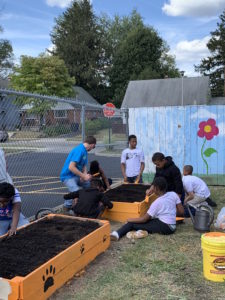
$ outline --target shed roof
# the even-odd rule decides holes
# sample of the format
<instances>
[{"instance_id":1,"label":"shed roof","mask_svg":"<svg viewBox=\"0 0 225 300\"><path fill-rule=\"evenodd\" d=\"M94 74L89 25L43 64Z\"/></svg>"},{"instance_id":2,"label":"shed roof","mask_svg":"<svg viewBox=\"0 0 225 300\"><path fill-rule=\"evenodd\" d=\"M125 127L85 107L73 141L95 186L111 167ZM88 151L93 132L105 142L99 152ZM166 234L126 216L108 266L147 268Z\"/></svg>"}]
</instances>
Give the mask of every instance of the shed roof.
<instances>
[{"instance_id":1,"label":"shed roof","mask_svg":"<svg viewBox=\"0 0 225 300\"><path fill-rule=\"evenodd\" d=\"M56 104L55 105L51 107L51 110L55 111L60 110L74 110L74 108L71 104L63 102L56 102ZM31 104L24 104L26 105L22 106L21 111L25 111L29 110L33 108L33 105Z\"/></svg>"},{"instance_id":2,"label":"shed roof","mask_svg":"<svg viewBox=\"0 0 225 300\"><path fill-rule=\"evenodd\" d=\"M183 105L188 105L205 104L209 101L210 95L209 81L209 77L197 77L189 78L183 77L185 78L158 79L154 80L148 80L130 81L127 88L125 96L123 100L122 107L124 108L147 107L172 106L178 106L182 105L182 89L183 91Z\"/></svg>"},{"instance_id":3,"label":"shed roof","mask_svg":"<svg viewBox=\"0 0 225 300\"><path fill-rule=\"evenodd\" d=\"M96 104L94 105L99 105L99 103L85 90L81 87L77 86L74 86L74 89L76 93L76 100L80 101L84 101L85 103Z\"/></svg>"}]
</instances>

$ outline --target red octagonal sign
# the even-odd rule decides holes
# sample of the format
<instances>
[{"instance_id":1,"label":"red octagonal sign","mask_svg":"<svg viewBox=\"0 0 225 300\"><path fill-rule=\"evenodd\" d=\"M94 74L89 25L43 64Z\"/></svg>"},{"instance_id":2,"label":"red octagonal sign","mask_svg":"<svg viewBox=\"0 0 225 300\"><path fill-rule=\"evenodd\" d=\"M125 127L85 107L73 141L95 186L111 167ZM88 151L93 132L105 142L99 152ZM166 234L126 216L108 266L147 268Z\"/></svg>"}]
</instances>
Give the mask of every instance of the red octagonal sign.
<instances>
[{"instance_id":1,"label":"red octagonal sign","mask_svg":"<svg viewBox=\"0 0 225 300\"><path fill-rule=\"evenodd\" d=\"M107 109L110 108L115 108L115 105L112 103L107 103L103 105L103 112L105 117L111 117L115 115L115 110Z\"/></svg>"}]
</instances>

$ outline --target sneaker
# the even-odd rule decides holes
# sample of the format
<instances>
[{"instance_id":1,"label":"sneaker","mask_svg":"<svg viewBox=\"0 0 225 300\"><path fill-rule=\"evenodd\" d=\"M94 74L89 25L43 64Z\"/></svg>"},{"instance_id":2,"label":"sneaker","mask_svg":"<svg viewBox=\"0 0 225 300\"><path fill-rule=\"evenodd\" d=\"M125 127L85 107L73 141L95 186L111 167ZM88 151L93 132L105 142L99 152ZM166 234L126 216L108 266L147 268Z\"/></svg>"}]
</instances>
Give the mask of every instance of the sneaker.
<instances>
[{"instance_id":1,"label":"sneaker","mask_svg":"<svg viewBox=\"0 0 225 300\"><path fill-rule=\"evenodd\" d=\"M217 204L209 197L205 200L208 204L209 205L212 207L217 207Z\"/></svg>"},{"instance_id":2,"label":"sneaker","mask_svg":"<svg viewBox=\"0 0 225 300\"><path fill-rule=\"evenodd\" d=\"M126 235L127 238L130 239L135 239L135 237L136 231L129 231Z\"/></svg>"},{"instance_id":3,"label":"sneaker","mask_svg":"<svg viewBox=\"0 0 225 300\"><path fill-rule=\"evenodd\" d=\"M113 241L118 241L119 240L119 236L117 232L115 231L113 231L110 235L110 240Z\"/></svg>"},{"instance_id":4,"label":"sneaker","mask_svg":"<svg viewBox=\"0 0 225 300\"><path fill-rule=\"evenodd\" d=\"M136 233L134 235L135 238L138 239L144 238L148 236L148 232L144 230L140 230L136 231Z\"/></svg>"}]
</instances>

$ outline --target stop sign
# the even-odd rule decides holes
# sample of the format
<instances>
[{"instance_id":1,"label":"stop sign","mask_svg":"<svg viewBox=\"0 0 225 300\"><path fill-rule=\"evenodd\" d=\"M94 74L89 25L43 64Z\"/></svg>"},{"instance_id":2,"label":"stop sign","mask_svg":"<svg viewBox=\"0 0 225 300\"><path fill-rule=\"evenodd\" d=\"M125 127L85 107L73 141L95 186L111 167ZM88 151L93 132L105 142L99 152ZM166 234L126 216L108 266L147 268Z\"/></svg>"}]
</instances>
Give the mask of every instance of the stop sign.
<instances>
[{"instance_id":1,"label":"stop sign","mask_svg":"<svg viewBox=\"0 0 225 300\"><path fill-rule=\"evenodd\" d=\"M112 103L107 103L103 105L103 112L105 117L111 117L115 115L115 110L107 109L110 108L115 108L115 105Z\"/></svg>"}]
</instances>

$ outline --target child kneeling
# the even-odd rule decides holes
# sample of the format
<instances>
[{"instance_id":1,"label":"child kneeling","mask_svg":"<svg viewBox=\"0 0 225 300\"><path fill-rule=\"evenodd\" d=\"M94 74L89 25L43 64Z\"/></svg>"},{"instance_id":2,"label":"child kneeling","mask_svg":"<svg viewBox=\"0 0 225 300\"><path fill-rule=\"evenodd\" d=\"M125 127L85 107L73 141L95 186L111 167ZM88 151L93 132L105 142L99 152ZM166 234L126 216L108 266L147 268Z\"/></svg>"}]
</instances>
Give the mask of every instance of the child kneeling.
<instances>
[{"instance_id":1,"label":"child kneeling","mask_svg":"<svg viewBox=\"0 0 225 300\"><path fill-rule=\"evenodd\" d=\"M156 233L167 235L174 233L176 229L176 216L183 216L184 210L179 197L175 192L166 192L167 188L166 180L162 177L156 177L153 182L153 191L158 197L151 205L149 209L145 215L141 217L137 218L131 218L126 221L129 221L118 230L111 233L111 240L115 241L122 237L130 231L135 230L137 231L142 230L146 231L151 234Z\"/></svg>"},{"instance_id":2,"label":"child kneeling","mask_svg":"<svg viewBox=\"0 0 225 300\"><path fill-rule=\"evenodd\" d=\"M21 209L21 199L18 190L13 187L14 186L8 183L4 182L0 184L0 235L4 235L8 232L10 236L16 233L17 228L27 224L29 223L28 221L23 215L20 211Z\"/></svg>"},{"instance_id":3,"label":"child kneeling","mask_svg":"<svg viewBox=\"0 0 225 300\"><path fill-rule=\"evenodd\" d=\"M109 200L105 194L99 191L102 189L102 183L100 179L92 179L91 182L91 186L92 187L67 194L64 197L65 200L70 199L74 199L73 208L73 210L76 216L78 216L90 218L99 218L102 214L104 211L106 207L110 209L114 206L113 205Z\"/></svg>"}]
</instances>

